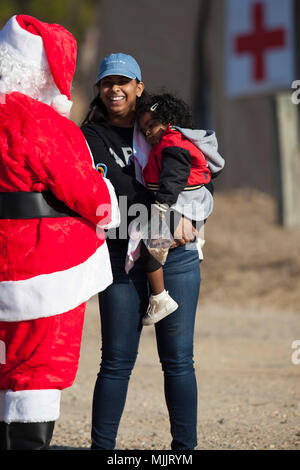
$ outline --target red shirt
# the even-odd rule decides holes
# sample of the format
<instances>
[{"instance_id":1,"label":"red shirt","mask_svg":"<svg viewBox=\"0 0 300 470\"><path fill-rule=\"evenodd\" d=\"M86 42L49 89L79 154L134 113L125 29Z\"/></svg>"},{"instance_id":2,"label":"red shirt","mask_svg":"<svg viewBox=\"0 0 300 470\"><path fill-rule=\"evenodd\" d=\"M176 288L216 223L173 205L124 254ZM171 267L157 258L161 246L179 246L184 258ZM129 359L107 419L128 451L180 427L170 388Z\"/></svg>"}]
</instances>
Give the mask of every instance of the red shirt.
<instances>
[{"instance_id":1,"label":"red shirt","mask_svg":"<svg viewBox=\"0 0 300 470\"><path fill-rule=\"evenodd\" d=\"M173 128L169 125L158 144L154 145L149 156L148 162L143 171L143 175L146 185L151 189L159 191L165 180L169 178L168 188L169 192L173 190L177 193L175 203L178 196L181 191L191 189L200 185L209 183L211 176L207 163L203 154L198 147L197 147L178 130ZM180 180L180 191L175 179L177 174ZM171 185L171 179L173 180Z\"/></svg>"}]
</instances>

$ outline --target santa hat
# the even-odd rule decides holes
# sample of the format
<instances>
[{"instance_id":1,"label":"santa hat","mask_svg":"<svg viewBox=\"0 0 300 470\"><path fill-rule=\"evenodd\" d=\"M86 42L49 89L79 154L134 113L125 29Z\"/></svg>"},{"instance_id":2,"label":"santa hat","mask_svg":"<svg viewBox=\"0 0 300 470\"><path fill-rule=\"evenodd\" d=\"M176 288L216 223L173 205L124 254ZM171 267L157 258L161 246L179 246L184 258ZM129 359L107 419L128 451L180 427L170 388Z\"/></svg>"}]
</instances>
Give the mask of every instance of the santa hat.
<instances>
[{"instance_id":1,"label":"santa hat","mask_svg":"<svg viewBox=\"0 0 300 470\"><path fill-rule=\"evenodd\" d=\"M55 84L61 94L55 97L51 104L60 114L68 114L72 105L70 99L71 85L75 70L77 50L76 40L71 33L61 26L57 24L51 24L40 21L33 17L26 15L12 16L0 32L0 44L6 47L10 55L29 67L34 67L41 71L49 69L53 78Z\"/></svg>"}]
</instances>

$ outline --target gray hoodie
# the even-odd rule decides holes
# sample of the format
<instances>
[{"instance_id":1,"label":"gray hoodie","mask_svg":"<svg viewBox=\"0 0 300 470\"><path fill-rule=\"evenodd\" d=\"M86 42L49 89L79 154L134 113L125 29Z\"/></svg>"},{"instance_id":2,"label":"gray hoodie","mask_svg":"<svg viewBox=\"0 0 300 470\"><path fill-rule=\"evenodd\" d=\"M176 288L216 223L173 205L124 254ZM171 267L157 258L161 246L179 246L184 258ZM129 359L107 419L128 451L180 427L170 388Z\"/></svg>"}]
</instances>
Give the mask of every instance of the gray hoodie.
<instances>
[{"instance_id":1,"label":"gray hoodie","mask_svg":"<svg viewBox=\"0 0 300 470\"><path fill-rule=\"evenodd\" d=\"M204 185L201 188L190 191L182 191L172 208L192 220L199 221L205 220L211 213L213 209L213 197L209 190ZM218 145L215 132L210 130L204 130L183 128L172 126L179 131L197 147L202 151L212 174L218 173L223 169L225 162L223 158L218 151ZM142 174L142 170L147 162L151 148L143 136L136 126L134 130L133 147L133 152L136 168L137 179L143 183Z\"/></svg>"},{"instance_id":2,"label":"gray hoodie","mask_svg":"<svg viewBox=\"0 0 300 470\"><path fill-rule=\"evenodd\" d=\"M223 169L225 164L223 157L219 154L218 149L218 143L216 137L215 132L211 130L204 130L183 128L172 126L178 130L197 147L201 150L204 155L211 173L217 173Z\"/></svg>"}]
</instances>

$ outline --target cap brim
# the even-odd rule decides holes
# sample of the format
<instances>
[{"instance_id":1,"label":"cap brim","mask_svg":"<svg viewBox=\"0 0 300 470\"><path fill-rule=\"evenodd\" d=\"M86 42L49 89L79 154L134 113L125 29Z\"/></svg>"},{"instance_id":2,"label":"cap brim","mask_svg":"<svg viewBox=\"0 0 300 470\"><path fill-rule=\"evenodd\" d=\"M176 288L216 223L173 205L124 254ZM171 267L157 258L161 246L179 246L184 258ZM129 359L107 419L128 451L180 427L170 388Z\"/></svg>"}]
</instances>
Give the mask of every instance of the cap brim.
<instances>
[{"instance_id":1,"label":"cap brim","mask_svg":"<svg viewBox=\"0 0 300 470\"><path fill-rule=\"evenodd\" d=\"M130 73L124 74L125 73L114 71L116 72L108 72L110 71L99 74L98 73L97 79L97 83L102 79L108 76L117 75L126 77L132 79L137 79L136 75L132 73L131 75Z\"/></svg>"}]
</instances>

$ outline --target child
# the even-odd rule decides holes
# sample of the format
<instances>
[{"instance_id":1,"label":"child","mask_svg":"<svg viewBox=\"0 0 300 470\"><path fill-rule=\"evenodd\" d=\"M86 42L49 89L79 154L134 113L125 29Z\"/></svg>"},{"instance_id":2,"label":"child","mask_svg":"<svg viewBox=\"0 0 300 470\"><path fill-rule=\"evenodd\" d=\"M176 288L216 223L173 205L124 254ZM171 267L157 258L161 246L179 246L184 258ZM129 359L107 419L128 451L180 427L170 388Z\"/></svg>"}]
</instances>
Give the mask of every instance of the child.
<instances>
[{"instance_id":1,"label":"child","mask_svg":"<svg viewBox=\"0 0 300 470\"><path fill-rule=\"evenodd\" d=\"M174 219L170 226L171 235L183 214L178 206L192 206L190 220L205 220L212 211L212 195L204 185L209 185L211 178L211 171L218 171L224 167L224 161L216 150L216 140L214 140L214 149L210 168L197 143L202 142L202 147L206 147L212 135L203 131L189 129L191 125L191 116L187 105L181 100L169 94L151 96L137 108L137 122L148 143L153 146L146 165L143 170L143 176L145 184L148 188L156 191L156 202L155 207L162 221L171 205L175 210L179 208L178 212L174 212ZM141 321L145 325L154 324L177 309L178 305L169 295L164 286L164 282L162 264L150 254L143 242L141 248L141 254L152 291L147 312ZM193 217L195 205L199 216ZM151 244L148 239L146 243L152 253ZM155 239L151 243L155 251ZM199 139L199 132L202 133Z\"/></svg>"}]
</instances>

